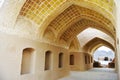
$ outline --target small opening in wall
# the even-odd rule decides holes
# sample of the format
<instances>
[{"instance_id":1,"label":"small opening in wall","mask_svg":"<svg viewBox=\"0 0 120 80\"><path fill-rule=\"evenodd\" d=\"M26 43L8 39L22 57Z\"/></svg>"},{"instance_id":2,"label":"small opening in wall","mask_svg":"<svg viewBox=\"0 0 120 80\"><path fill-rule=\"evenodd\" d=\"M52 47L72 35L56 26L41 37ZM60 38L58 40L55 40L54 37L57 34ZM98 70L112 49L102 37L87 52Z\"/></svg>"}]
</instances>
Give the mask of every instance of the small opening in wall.
<instances>
[{"instance_id":1,"label":"small opening in wall","mask_svg":"<svg viewBox=\"0 0 120 80\"><path fill-rule=\"evenodd\" d=\"M51 66L51 58L52 60L51 55L51 51L46 51L45 56L45 70L50 70Z\"/></svg>"},{"instance_id":2,"label":"small opening in wall","mask_svg":"<svg viewBox=\"0 0 120 80\"><path fill-rule=\"evenodd\" d=\"M25 50L24 48L22 55L22 59L21 70L21 74L28 74L33 72L33 67L34 55L33 56L34 52L33 54L34 50L35 49L30 48L26 48Z\"/></svg>"},{"instance_id":3,"label":"small opening in wall","mask_svg":"<svg viewBox=\"0 0 120 80\"><path fill-rule=\"evenodd\" d=\"M85 64L87 64L87 56L85 54Z\"/></svg>"},{"instance_id":4,"label":"small opening in wall","mask_svg":"<svg viewBox=\"0 0 120 80\"><path fill-rule=\"evenodd\" d=\"M74 65L74 55L70 55L70 65Z\"/></svg>"},{"instance_id":5,"label":"small opening in wall","mask_svg":"<svg viewBox=\"0 0 120 80\"><path fill-rule=\"evenodd\" d=\"M63 53L60 53L59 56L59 68L62 68L63 66Z\"/></svg>"},{"instance_id":6,"label":"small opening in wall","mask_svg":"<svg viewBox=\"0 0 120 80\"><path fill-rule=\"evenodd\" d=\"M91 63L93 63L93 59L91 55Z\"/></svg>"}]
</instances>

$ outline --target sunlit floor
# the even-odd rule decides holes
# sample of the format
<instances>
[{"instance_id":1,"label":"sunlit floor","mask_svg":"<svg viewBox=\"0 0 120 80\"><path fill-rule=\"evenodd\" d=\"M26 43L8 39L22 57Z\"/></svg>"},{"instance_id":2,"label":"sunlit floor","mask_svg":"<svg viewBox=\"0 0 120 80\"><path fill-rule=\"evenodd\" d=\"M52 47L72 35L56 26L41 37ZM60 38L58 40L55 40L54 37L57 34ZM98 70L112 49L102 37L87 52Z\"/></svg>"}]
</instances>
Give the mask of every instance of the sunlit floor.
<instances>
[{"instance_id":1,"label":"sunlit floor","mask_svg":"<svg viewBox=\"0 0 120 80\"><path fill-rule=\"evenodd\" d=\"M117 73L115 73L114 69L106 68L94 68L88 71L82 72L78 72L74 71L70 72L70 76L69 76L66 77L58 80L118 80L117 77Z\"/></svg>"}]
</instances>

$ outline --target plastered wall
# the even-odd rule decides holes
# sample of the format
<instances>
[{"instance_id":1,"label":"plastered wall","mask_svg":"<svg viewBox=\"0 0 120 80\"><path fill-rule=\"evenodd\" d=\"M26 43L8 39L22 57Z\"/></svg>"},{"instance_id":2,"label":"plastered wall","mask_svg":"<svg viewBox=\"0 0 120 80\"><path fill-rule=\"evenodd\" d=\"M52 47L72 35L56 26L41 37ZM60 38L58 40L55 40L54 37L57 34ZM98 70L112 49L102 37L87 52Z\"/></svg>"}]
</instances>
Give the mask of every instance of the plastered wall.
<instances>
[{"instance_id":1,"label":"plastered wall","mask_svg":"<svg viewBox=\"0 0 120 80\"><path fill-rule=\"evenodd\" d=\"M72 71L85 71L89 69L93 68L93 62L91 62L91 60L90 55L83 52L70 52L70 55L74 55L74 65L70 65L71 72ZM85 61L85 56L87 56L87 64ZM89 58L88 59L88 57L89 57Z\"/></svg>"},{"instance_id":2,"label":"plastered wall","mask_svg":"<svg viewBox=\"0 0 120 80\"><path fill-rule=\"evenodd\" d=\"M24 38L24 39L17 36L8 35L6 34L0 33L0 38L1 36L0 43L0 64L0 80L56 80L61 77L68 75L69 73L70 68L69 67L69 54L66 49L61 48L59 47L44 43L42 43L38 41L29 40ZM21 74L22 55L23 51L26 48L33 48L34 50L34 56L32 66L33 64L32 72L27 74ZM51 66L50 70L44 70L45 64L45 52L49 50L50 51L51 51L52 60L51 61ZM62 68L58 68L58 63L59 61L58 56L61 51L63 54L63 66Z\"/></svg>"}]
</instances>

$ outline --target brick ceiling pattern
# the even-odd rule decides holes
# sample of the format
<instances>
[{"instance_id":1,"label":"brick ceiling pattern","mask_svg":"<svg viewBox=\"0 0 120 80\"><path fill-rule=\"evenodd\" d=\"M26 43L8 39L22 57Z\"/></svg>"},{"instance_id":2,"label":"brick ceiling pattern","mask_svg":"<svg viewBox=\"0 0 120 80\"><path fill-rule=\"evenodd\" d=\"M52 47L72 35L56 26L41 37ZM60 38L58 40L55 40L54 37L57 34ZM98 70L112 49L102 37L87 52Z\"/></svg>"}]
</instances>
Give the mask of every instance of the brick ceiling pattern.
<instances>
[{"instance_id":1,"label":"brick ceiling pattern","mask_svg":"<svg viewBox=\"0 0 120 80\"><path fill-rule=\"evenodd\" d=\"M112 23L106 18L100 14L92 10L85 8L74 5L73 5L68 8L58 16L49 24L47 29L45 30L49 31L49 30L54 32L56 38L59 39L64 39L66 41L70 39L74 36L76 36L79 32L80 34L80 31L85 29L86 25L88 27L94 27L101 30L106 30L106 33L108 33L108 35L112 35L113 38L114 36L114 27Z\"/></svg>"}]
</instances>

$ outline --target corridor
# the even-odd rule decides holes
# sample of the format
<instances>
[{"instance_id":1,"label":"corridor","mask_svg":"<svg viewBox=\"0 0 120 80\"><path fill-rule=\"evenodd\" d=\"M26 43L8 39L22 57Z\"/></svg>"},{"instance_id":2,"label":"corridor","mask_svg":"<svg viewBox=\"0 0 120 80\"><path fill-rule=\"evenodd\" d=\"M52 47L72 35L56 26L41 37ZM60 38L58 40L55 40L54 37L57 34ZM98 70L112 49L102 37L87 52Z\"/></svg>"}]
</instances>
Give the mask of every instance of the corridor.
<instances>
[{"instance_id":1,"label":"corridor","mask_svg":"<svg viewBox=\"0 0 120 80\"><path fill-rule=\"evenodd\" d=\"M104 68L94 68L88 71L82 72L80 72L73 71L69 74L71 75L69 76L58 80L118 80L117 77L117 73L115 73L114 69Z\"/></svg>"}]
</instances>

